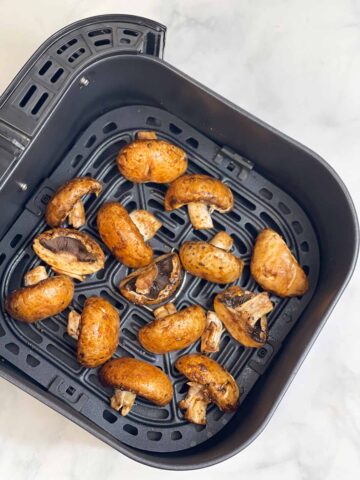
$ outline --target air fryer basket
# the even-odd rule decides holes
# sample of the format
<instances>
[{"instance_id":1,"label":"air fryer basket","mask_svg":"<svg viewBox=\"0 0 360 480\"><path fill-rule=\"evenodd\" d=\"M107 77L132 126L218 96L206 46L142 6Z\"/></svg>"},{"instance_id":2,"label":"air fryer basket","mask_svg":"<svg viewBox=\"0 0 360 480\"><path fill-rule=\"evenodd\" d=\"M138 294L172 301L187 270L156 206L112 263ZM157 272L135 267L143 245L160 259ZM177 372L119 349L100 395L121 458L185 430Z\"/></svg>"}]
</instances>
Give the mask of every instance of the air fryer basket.
<instances>
[{"instance_id":1,"label":"air fryer basket","mask_svg":"<svg viewBox=\"0 0 360 480\"><path fill-rule=\"evenodd\" d=\"M152 319L151 312L128 302L118 294L118 283L129 271L107 254L106 268L77 286L73 307L80 309L86 297L95 294L104 296L119 309L121 316L121 338L116 355L135 356L159 366L168 373L174 384L175 398L168 407L159 408L139 399L131 413L125 418L109 408L109 391L100 384L96 371L81 367L75 360L75 343L66 333L66 312L32 326L14 321L2 310L0 321L0 349L3 375L81 425L122 452L147 464L165 468L197 468L217 462L243 448L266 423L348 280L355 263L358 245L358 230L352 203L342 183L323 161L313 153L225 101L155 57L163 51L165 28L146 19L113 15L78 22L52 37L27 64L3 96L0 108L0 145L1 203L8 205L0 231L0 280L1 297L21 285L24 273L39 262L31 248L32 237L46 228L43 216L45 206L53 191L66 180L78 175L90 175L102 181L105 189L98 199L91 197L86 201L87 224L83 229L100 241L95 222L98 207L106 200L119 201L130 211L136 208L147 208L162 220L163 226L152 242L155 253L163 253L189 239L209 239L214 232L192 230L184 210L166 213L162 210L165 186L156 184L135 185L120 176L114 161L119 148L133 139L138 130L150 129L186 150L190 160L189 171L211 174L227 183L234 192L235 210L227 215L214 214L215 231L226 229L235 239L235 252L245 260L246 267L239 284L252 290L258 288L249 274L249 261L256 233L267 225L282 234L309 275L310 289L304 297L287 299L271 298L276 307L270 316L270 334L268 343L259 350L244 348L225 334L222 339L220 353L212 355L235 376L241 389L241 405L237 414L225 414L213 407L209 409L207 427L196 426L186 423L176 404L186 391L185 380L173 367L177 357L187 352L199 350L199 344L164 356L156 356L142 350L136 339L137 330ZM179 309L197 302L210 310L214 294L224 288L187 275L175 302ZM329 255L335 251L345 252L340 259Z\"/></svg>"}]
</instances>

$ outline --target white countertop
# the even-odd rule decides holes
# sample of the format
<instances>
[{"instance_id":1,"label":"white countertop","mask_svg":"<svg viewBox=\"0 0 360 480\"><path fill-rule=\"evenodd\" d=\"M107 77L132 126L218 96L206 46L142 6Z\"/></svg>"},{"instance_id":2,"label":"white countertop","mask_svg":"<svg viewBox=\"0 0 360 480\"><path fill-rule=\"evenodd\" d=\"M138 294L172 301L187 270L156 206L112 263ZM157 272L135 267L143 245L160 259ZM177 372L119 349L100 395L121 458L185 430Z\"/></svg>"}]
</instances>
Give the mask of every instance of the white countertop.
<instances>
[{"instance_id":1,"label":"white countertop","mask_svg":"<svg viewBox=\"0 0 360 480\"><path fill-rule=\"evenodd\" d=\"M126 13L146 16L164 23L168 28L165 56L166 60L232 101L318 152L335 168L345 182L360 210L360 2L346 0L223 0L161 0L153 1L97 0L57 1L35 0L0 0L0 92L4 89L35 49L52 33L71 22L92 15L106 13ZM360 272L358 268L348 288L330 318L265 431L243 452L220 465L198 472L171 474L143 466L123 456L72 423L5 381L0 379L0 478L15 480L99 480L129 478L164 479L168 477L189 480L206 476L209 480L236 474L243 478L261 480L345 480L355 478L360 469L360 365L359 350Z\"/></svg>"}]
</instances>

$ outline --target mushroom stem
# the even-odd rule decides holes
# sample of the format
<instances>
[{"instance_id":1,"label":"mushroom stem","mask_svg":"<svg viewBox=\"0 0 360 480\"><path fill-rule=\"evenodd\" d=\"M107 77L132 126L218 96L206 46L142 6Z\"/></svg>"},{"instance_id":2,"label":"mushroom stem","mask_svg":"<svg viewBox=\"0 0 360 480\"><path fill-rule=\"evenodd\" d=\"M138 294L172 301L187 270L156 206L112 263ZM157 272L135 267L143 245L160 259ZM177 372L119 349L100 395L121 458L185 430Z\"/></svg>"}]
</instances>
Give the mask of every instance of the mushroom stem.
<instances>
[{"instance_id":1,"label":"mushroom stem","mask_svg":"<svg viewBox=\"0 0 360 480\"><path fill-rule=\"evenodd\" d=\"M81 315L77 312L73 310L69 313L68 317L67 330L68 335L76 340L78 340L80 329Z\"/></svg>"},{"instance_id":2,"label":"mushroom stem","mask_svg":"<svg viewBox=\"0 0 360 480\"><path fill-rule=\"evenodd\" d=\"M157 135L155 132L149 131L139 131L136 136L137 139L140 140L152 140L157 139Z\"/></svg>"},{"instance_id":3,"label":"mushroom stem","mask_svg":"<svg viewBox=\"0 0 360 480\"><path fill-rule=\"evenodd\" d=\"M203 203L197 202L193 202L188 204L188 211L191 223L195 229L209 229L213 228L213 222L207 205Z\"/></svg>"},{"instance_id":4,"label":"mushroom stem","mask_svg":"<svg viewBox=\"0 0 360 480\"><path fill-rule=\"evenodd\" d=\"M149 212L145 210L136 210L131 212L129 216L143 237L145 242L148 241L155 236L156 233L163 224L153 215Z\"/></svg>"},{"instance_id":5,"label":"mushroom stem","mask_svg":"<svg viewBox=\"0 0 360 480\"><path fill-rule=\"evenodd\" d=\"M265 292L259 293L261 294L256 294L246 301L237 307L233 308L229 307L230 312L232 310L235 312L242 312L246 313L247 318L247 322L251 327L255 326L259 319L265 318L266 319L265 315L271 312L273 308L273 305L269 298L268 294Z\"/></svg>"},{"instance_id":6,"label":"mushroom stem","mask_svg":"<svg viewBox=\"0 0 360 480\"><path fill-rule=\"evenodd\" d=\"M86 220L84 206L81 200L78 200L74 205L68 215L68 222L70 226L71 224L74 228L78 228L84 225Z\"/></svg>"},{"instance_id":7,"label":"mushroom stem","mask_svg":"<svg viewBox=\"0 0 360 480\"><path fill-rule=\"evenodd\" d=\"M233 244L234 243L232 238L229 234L224 231L220 232L218 232L212 239L209 243L214 246L223 250L228 251L232 248Z\"/></svg>"},{"instance_id":8,"label":"mushroom stem","mask_svg":"<svg viewBox=\"0 0 360 480\"><path fill-rule=\"evenodd\" d=\"M130 411L135 401L136 394L125 390L115 389L114 395L111 398L110 403L112 408L120 412L122 416L126 416Z\"/></svg>"},{"instance_id":9,"label":"mushroom stem","mask_svg":"<svg viewBox=\"0 0 360 480\"><path fill-rule=\"evenodd\" d=\"M207 393L206 387L198 383L194 382L189 382L188 384L190 388L185 398L179 402L179 407L183 410L185 410L184 417L189 421L196 424L205 425L206 423L206 412L208 404L211 403Z\"/></svg>"},{"instance_id":10,"label":"mushroom stem","mask_svg":"<svg viewBox=\"0 0 360 480\"><path fill-rule=\"evenodd\" d=\"M47 279L48 277L46 270L44 266L38 266L33 269L27 272L24 277L24 282L25 286L29 286L34 285L38 283L43 280Z\"/></svg>"},{"instance_id":11,"label":"mushroom stem","mask_svg":"<svg viewBox=\"0 0 360 480\"><path fill-rule=\"evenodd\" d=\"M176 313L176 306L172 303L171 302L167 304L159 307L155 309L154 310L153 312L156 319L159 319L175 313Z\"/></svg>"},{"instance_id":12,"label":"mushroom stem","mask_svg":"<svg viewBox=\"0 0 360 480\"><path fill-rule=\"evenodd\" d=\"M223 327L222 323L216 314L212 311L208 311L207 315L206 326L201 338L201 353L211 353L219 351L221 336L223 332Z\"/></svg>"}]
</instances>

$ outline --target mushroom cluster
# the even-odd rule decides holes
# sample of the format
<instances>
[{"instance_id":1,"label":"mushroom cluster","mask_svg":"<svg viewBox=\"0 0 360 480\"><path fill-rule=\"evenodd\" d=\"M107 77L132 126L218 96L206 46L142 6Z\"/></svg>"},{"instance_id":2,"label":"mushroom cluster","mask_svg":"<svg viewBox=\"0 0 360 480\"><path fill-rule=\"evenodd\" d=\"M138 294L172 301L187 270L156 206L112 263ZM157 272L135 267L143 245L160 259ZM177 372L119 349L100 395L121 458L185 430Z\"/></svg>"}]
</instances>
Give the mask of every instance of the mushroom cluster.
<instances>
[{"instance_id":1,"label":"mushroom cluster","mask_svg":"<svg viewBox=\"0 0 360 480\"><path fill-rule=\"evenodd\" d=\"M271 229L263 229L257 237L251 261L251 274L264 291L254 292L232 285L216 294L212 310L206 311L199 305L190 305L178 310L171 300L182 285L183 269L189 274L216 284L228 284L239 280L245 264L233 251L233 238L225 231L217 232L210 241L186 241L176 250L155 257L150 241L162 226L161 222L147 210L128 211L125 205L115 202L106 202L97 211L97 226L100 238L117 262L134 269L120 281L119 292L127 301L142 306L155 306L152 320L138 330L137 340L143 349L156 355L182 350L199 341L201 354L182 354L175 363L177 370L189 380L189 391L178 404L188 422L206 424L206 408L211 402L224 412L235 411L239 402L239 387L230 373L208 355L220 351L222 334L225 330L237 341L246 347L259 348L267 342L269 335L267 317L274 307L268 292L282 297L303 295L309 286L305 273L280 235ZM77 177L60 186L47 205L45 219L51 229L40 233L33 241L34 252L57 274L49 276L44 266L38 265L24 276L24 286L9 294L5 300L5 307L10 316L19 321L33 323L61 313L70 306L74 295L74 279L81 281L105 267L105 254L99 243L87 233L77 230L87 222L82 198L90 194L100 195L102 183L90 177ZM129 357L113 358L119 342L120 330L120 316L113 304L100 296L89 296L80 311L68 310L67 334L76 341L76 359L86 368L101 368L99 374L103 384L115 388L110 405L124 416L130 413L137 395L161 407L173 399L173 389L170 379L161 369L141 360ZM164 198L164 210L168 212L187 205L190 221L194 229L210 229L214 227L211 213L224 214L234 207L234 199L230 188L219 180L207 175L186 173L188 161L185 151L149 131L137 133L136 139L121 149L116 160L121 175L134 183L170 183Z\"/></svg>"}]
</instances>

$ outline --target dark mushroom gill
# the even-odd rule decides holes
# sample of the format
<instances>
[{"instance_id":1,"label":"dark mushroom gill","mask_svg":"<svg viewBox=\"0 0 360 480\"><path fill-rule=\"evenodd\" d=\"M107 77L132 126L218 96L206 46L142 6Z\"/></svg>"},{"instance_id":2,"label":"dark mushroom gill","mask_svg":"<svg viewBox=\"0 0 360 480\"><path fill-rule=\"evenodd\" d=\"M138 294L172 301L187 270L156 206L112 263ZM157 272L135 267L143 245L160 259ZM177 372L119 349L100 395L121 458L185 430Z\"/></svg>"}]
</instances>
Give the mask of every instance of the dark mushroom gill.
<instances>
[{"instance_id":1,"label":"dark mushroom gill","mask_svg":"<svg viewBox=\"0 0 360 480\"><path fill-rule=\"evenodd\" d=\"M75 256L79 262L97 262L97 257L93 254L87 251L86 247L84 245L80 240L70 237L63 236L59 236L51 239L41 239L40 242L43 247L47 249L56 254L59 253L69 253Z\"/></svg>"}]
</instances>

